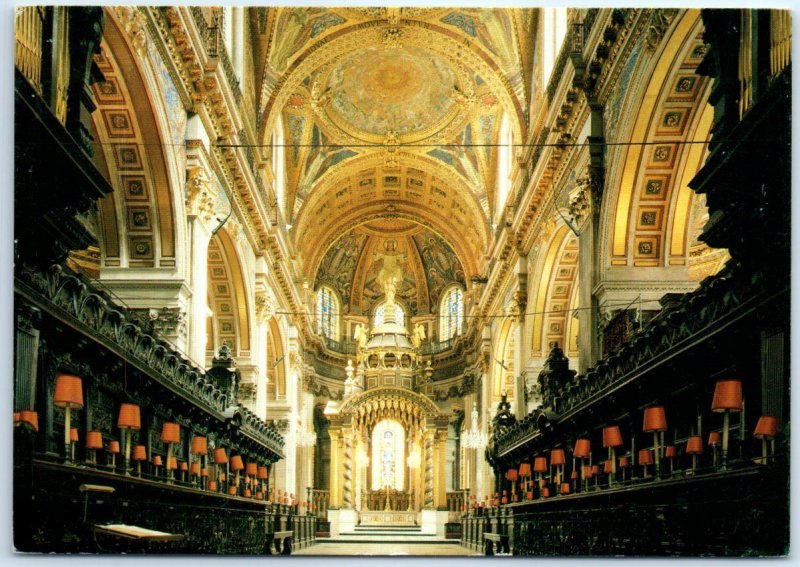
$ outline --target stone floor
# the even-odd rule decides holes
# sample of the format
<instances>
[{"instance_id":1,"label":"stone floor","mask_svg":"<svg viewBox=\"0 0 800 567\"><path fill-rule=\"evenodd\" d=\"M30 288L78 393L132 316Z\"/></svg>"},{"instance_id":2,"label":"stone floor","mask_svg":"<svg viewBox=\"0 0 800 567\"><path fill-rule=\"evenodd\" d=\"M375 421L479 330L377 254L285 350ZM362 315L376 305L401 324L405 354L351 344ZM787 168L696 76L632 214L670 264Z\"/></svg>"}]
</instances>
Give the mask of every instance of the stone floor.
<instances>
[{"instance_id":1,"label":"stone floor","mask_svg":"<svg viewBox=\"0 0 800 567\"><path fill-rule=\"evenodd\" d=\"M481 555L480 553L470 550L457 544L433 543L364 543L343 542L339 543L320 543L298 551L293 552L293 555L309 555L329 556L338 555L373 556L377 555L384 556L464 556Z\"/></svg>"}]
</instances>

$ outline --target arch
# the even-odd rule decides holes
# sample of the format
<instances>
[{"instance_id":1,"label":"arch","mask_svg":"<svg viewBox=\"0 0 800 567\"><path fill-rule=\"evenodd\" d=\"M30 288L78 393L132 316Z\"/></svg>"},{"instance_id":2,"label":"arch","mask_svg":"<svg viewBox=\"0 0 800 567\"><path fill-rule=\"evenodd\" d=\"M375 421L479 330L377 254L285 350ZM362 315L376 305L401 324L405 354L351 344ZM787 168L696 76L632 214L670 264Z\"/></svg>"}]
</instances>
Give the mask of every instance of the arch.
<instances>
[{"instance_id":1,"label":"arch","mask_svg":"<svg viewBox=\"0 0 800 567\"><path fill-rule=\"evenodd\" d=\"M268 323L269 327L267 345L267 360L266 364L267 386L267 401L285 400L287 392L286 385L285 353L283 339L279 323L276 317L272 317Z\"/></svg>"},{"instance_id":2,"label":"arch","mask_svg":"<svg viewBox=\"0 0 800 567\"><path fill-rule=\"evenodd\" d=\"M552 276L561 246L569 233L569 228L562 223L558 226L545 251L538 275L532 281L535 286L533 307L531 334L532 339L531 348L531 353L538 353L543 352L544 344L544 328L547 294Z\"/></svg>"},{"instance_id":3,"label":"arch","mask_svg":"<svg viewBox=\"0 0 800 567\"><path fill-rule=\"evenodd\" d=\"M92 115L95 138L95 161L117 190L100 201L101 262L103 267L177 267L179 258L185 256L181 224L176 221L183 202L182 189L177 180L177 173L171 174L171 159L165 153L172 144L163 103L155 90L158 81L149 76L151 71L146 63L147 57L135 55L113 9L108 9L100 56L96 60L107 81L92 85L98 108Z\"/></svg>"},{"instance_id":4,"label":"arch","mask_svg":"<svg viewBox=\"0 0 800 567\"><path fill-rule=\"evenodd\" d=\"M513 401L515 388L514 383L515 362L514 358L516 346L515 342L516 328L518 324L510 315L504 321L499 331L495 342L492 379L489 394L489 407L493 407L501 399L502 393L506 393L508 401Z\"/></svg>"},{"instance_id":5,"label":"arch","mask_svg":"<svg viewBox=\"0 0 800 567\"><path fill-rule=\"evenodd\" d=\"M572 314L577 298L578 246L577 238L570 230L561 234L560 241L554 241L556 253L548 278L544 280L544 273L539 281L540 289L544 287L544 294L545 300L542 317L542 328L537 331L542 340L541 349L530 353L534 356L546 356L555 342L566 353L570 348L570 328L573 338L577 331L578 321L573 319ZM573 344L573 352L577 355L577 346Z\"/></svg>"},{"instance_id":6,"label":"arch","mask_svg":"<svg viewBox=\"0 0 800 567\"><path fill-rule=\"evenodd\" d=\"M208 248L208 289L209 305L212 315L212 331L210 335L213 339L206 347L207 355L216 351L222 343L227 343L234 351L236 356L248 356L251 348L248 301L248 295L242 268L235 245L227 231L221 230L211 238Z\"/></svg>"},{"instance_id":7,"label":"arch","mask_svg":"<svg viewBox=\"0 0 800 567\"><path fill-rule=\"evenodd\" d=\"M603 204L604 234L607 240L601 243L611 266L681 266L686 264L688 249L686 237L686 222L691 196L686 185L699 166L704 144L686 144L687 141L702 141L707 140L712 117L704 107L710 88L706 78L694 73L705 52L702 40L702 23L697 10L688 10L674 25L671 34L654 66L638 107L638 112L627 138L648 144L632 144L617 156L620 164L618 177L608 184L612 188ZM636 101L625 101L629 106Z\"/></svg>"}]
</instances>

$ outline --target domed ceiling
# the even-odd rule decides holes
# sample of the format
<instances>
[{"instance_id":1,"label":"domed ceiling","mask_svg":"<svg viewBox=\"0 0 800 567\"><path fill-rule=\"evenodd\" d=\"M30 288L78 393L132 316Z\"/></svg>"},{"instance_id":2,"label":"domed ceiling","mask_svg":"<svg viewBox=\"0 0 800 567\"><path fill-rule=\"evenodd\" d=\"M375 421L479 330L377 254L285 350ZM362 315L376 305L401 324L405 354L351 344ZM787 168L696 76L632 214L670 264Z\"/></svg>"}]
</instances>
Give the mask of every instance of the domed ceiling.
<instances>
[{"instance_id":1,"label":"domed ceiling","mask_svg":"<svg viewBox=\"0 0 800 567\"><path fill-rule=\"evenodd\" d=\"M456 111L452 93L457 84L455 75L449 63L431 51L423 48L385 49L381 47L370 47L355 52L344 58L335 66L328 77L327 84L330 91L331 103L328 107L331 119L343 129L385 137L389 131L401 136L417 133L423 130L439 130L445 118L452 119Z\"/></svg>"},{"instance_id":2,"label":"domed ceiling","mask_svg":"<svg viewBox=\"0 0 800 567\"><path fill-rule=\"evenodd\" d=\"M315 289L322 285L329 285L337 291L342 301L342 311L366 315L383 297L383 291L377 281L377 277L387 257L394 256L401 267L404 277L397 290L397 299L412 315L436 312L442 292L449 286L455 283L465 287L465 275L462 265L448 243L434 232L411 221L384 219L363 224L353 229L337 240L325 253L316 274Z\"/></svg>"},{"instance_id":3,"label":"domed ceiling","mask_svg":"<svg viewBox=\"0 0 800 567\"><path fill-rule=\"evenodd\" d=\"M523 138L530 95L532 61L538 14L537 9L371 8L336 8L309 7L259 10L255 48L264 67L259 92L259 128L265 144L271 144L279 122L283 133L286 184L282 206L284 220L294 227L293 237L309 278L321 261L319 243L338 239L353 226L378 219L401 218L417 222L453 245L468 279L484 270L492 233L491 221L495 199L499 134L504 115L508 117L515 141Z\"/></svg>"}]
</instances>

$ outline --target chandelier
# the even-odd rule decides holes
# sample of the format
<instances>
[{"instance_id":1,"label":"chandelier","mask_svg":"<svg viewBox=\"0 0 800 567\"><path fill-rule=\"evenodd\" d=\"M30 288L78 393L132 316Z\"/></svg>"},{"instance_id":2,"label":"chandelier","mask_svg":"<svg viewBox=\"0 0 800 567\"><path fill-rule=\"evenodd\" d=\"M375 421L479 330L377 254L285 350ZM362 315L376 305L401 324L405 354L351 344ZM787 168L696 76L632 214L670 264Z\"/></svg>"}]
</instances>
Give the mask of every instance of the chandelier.
<instances>
[{"instance_id":1,"label":"chandelier","mask_svg":"<svg viewBox=\"0 0 800 567\"><path fill-rule=\"evenodd\" d=\"M462 436L462 444L465 448L474 449L482 449L487 443L488 439L486 433L482 432L478 429L478 416L477 403L474 403L472 412L471 413L471 426L469 430L464 432Z\"/></svg>"},{"instance_id":2,"label":"chandelier","mask_svg":"<svg viewBox=\"0 0 800 567\"><path fill-rule=\"evenodd\" d=\"M305 427L301 418L295 411L291 415L291 422L294 428L295 444L299 447L308 447L316 445L317 436L313 430L309 430Z\"/></svg>"}]
</instances>

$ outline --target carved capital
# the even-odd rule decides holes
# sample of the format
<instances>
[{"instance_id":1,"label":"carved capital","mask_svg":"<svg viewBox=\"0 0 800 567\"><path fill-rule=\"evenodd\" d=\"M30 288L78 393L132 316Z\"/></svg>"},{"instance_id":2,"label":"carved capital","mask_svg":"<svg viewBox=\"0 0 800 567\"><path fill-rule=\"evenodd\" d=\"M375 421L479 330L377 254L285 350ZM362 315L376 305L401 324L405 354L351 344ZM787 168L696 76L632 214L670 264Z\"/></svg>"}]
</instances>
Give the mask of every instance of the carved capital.
<instances>
[{"instance_id":1,"label":"carved capital","mask_svg":"<svg viewBox=\"0 0 800 567\"><path fill-rule=\"evenodd\" d=\"M186 203L188 212L200 218L202 222L206 224L210 223L214 215L215 207L215 194L210 180L204 169L199 167L188 170L186 189Z\"/></svg>"},{"instance_id":2,"label":"carved capital","mask_svg":"<svg viewBox=\"0 0 800 567\"><path fill-rule=\"evenodd\" d=\"M264 324L275 315L276 309L275 303L271 296L265 292L256 292L255 302L256 316L259 324Z\"/></svg>"}]
</instances>

